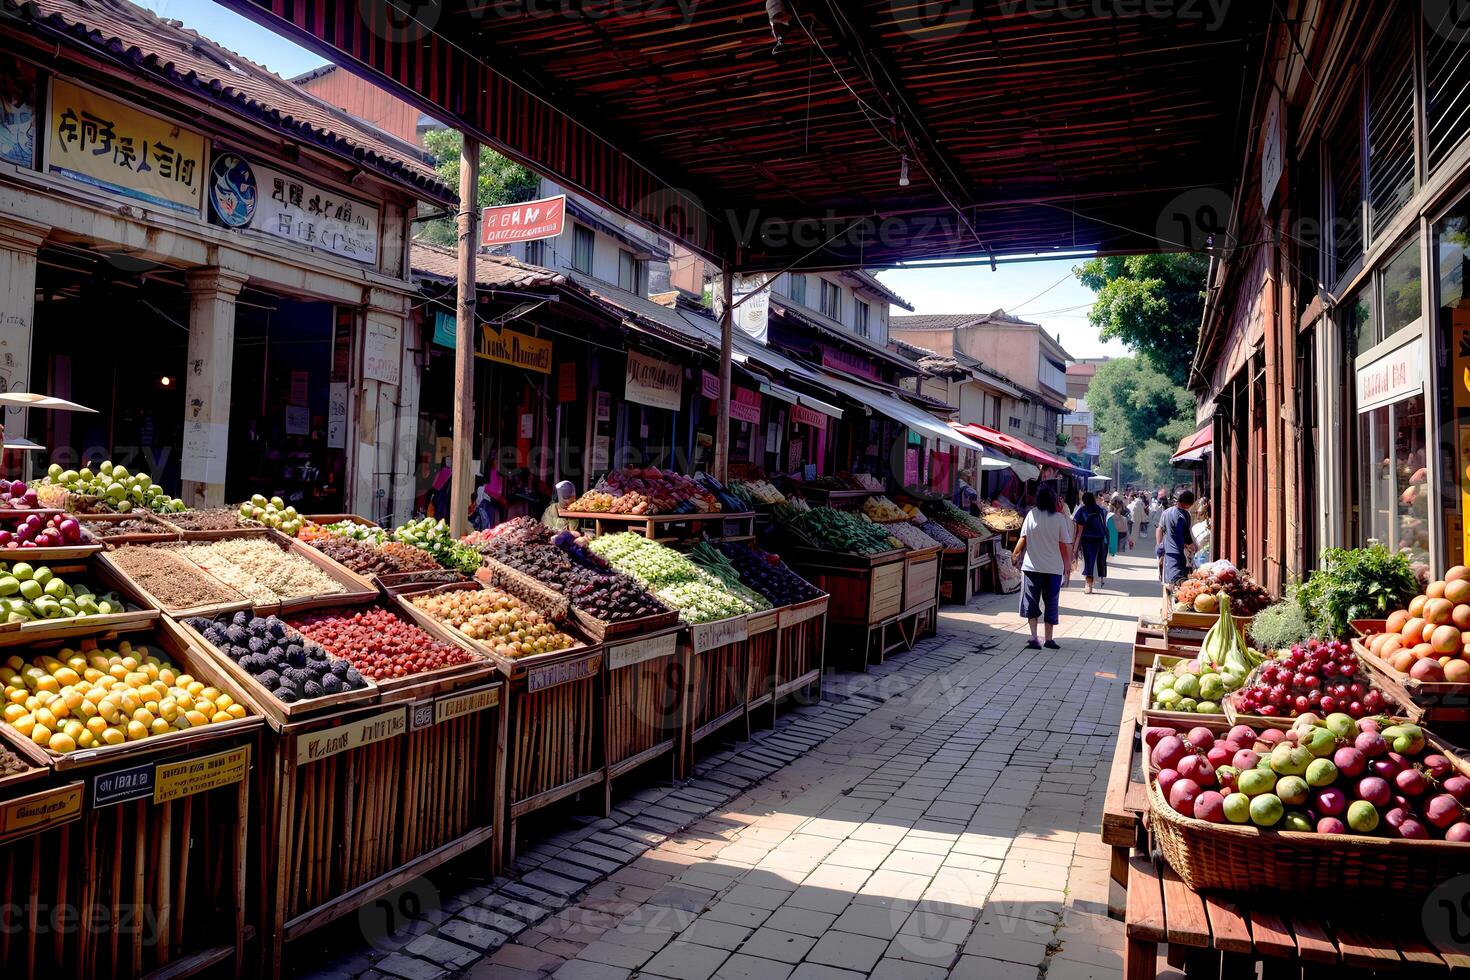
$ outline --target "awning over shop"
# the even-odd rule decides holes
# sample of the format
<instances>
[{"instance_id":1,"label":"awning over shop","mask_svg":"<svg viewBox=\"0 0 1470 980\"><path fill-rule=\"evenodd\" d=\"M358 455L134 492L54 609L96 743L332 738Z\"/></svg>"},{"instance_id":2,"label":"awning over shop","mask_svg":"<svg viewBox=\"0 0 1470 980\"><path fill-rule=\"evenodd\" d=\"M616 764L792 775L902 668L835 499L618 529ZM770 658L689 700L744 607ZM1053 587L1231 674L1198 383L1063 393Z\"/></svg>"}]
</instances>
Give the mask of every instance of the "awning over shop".
<instances>
[{"instance_id":1,"label":"awning over shop","mask_svg":"<svg viewBox=\"0 0 1470 980\"><path fill-rule=\"evenodd\" d=\"M1171 463L1178 464L1200 462L1208 455L1212 446L1212 428L1208 426L1181 440L1177 451L1171 458Z\"/></svg>"},{"instance_id":2,"label":"awning over shop","mask_svg":"<svg viewBox=\"0 0 1470 980\"><path fill-rule=\"evenodd\" d=\"M903 400L858 383L823 372L821 381L839 393L899 423L924 436L964 449L984 452L984 446L945 423Z\"/></svg>"},{"instance_id":3,"label":"awning over shop","mask_svg":"<svg viewBox=\"0 0 1470 980\"><path fill-rule=\"evenodd\" d=\"M1036 448L1018 439L985 426L971 423L952 423L957 430L975 440L994 447L1011 456L1027 460L1035 464L1053 467L1064 471L1084 473L1068 460Z\"/></svg>"}]
</instances>

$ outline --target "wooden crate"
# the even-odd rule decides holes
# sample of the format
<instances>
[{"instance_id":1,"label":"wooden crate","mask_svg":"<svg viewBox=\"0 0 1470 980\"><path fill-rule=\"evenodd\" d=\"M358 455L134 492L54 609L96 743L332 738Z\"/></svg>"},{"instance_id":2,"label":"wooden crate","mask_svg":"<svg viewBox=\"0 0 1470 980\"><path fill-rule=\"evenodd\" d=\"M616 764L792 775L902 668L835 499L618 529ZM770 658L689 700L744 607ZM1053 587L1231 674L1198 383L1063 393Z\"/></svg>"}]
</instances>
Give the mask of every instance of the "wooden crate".
<instances>
[{"instance_id":1,"label":"wooden crate","mask_svg":"<svg viewBox=\"0 0 1470 980\"><path fill-rule=\"evenodd\" d=\"M940 547L909 551L904 560L903 593L902 608L904 612L912 612L928 608L938 601L940 566Z\"/></svg>"},{"instance_id":2,"label":"wooden crate","mask_svg":"<svg viewBox=\"0 0 1470 980\"><path fill-rule=\"evenodd\" d=\"M168 524L150 512L141 511L124 514L107 514L79 515L78 519L86 523L95 523L118 524L129 520L142 521L155 528L152 532L137 532L94 538L107 549L123 544L142 543L154 543L180 539L181 532L176 528Z\"/></svg>"},{"instance_id":3,"label":"wooden crate","mask_svg":"<svg viewBox=\"0 0 1470 980\"><path fill-rule=\"evenodd\" d=\"M681 633L681 642L687 646L685 657L688 664L686 721L682 731L680 772L686 779L693 768L696 745L708 736L737 721L746 721L744 735L749 733L748 718L750 658L748 648L748 616L743 615L719 621L692 626Z\"/></svg>"},{"instance_id":4,"label":"wooden crate","mask_svg":"<svg viewBox=\"0 0 1470 980\"><path fill-rule=\"evenodd\" d=\"M667 754L672 757L671 765L677 765L677 748L687 705L687 654L690 646L679 641L683 627L673 626L658 632L606 644L603 675L604 691L603 735L609 781Z\"/></svg>"},{"instance_id":5,"label":"wooden crate","mask_svg":"<svg viewBox=\"0 0 1470 980\"><path fill-rule=\"evenodd\" d=\"M603 737L603 651L599 645L548 656L508 684L506 761L507 831L505 837L505 860L514 859L520 819L554 802L606 784L607 772ZM605 817L609 798L605 793L598 795L599 808Z\"/></svg>"},{"instance_id":6,"label":"wooden crate","mask_svg":"<svg viewBox=\"0 0 1470 980\"><path fill-rule=\"evenodd\" d=\"M749 663L746 699L748 716L756 710L773 704L775 697L774 693L777 683L777 673L780 632L780 609L772 609L750 615L747 619L747 647Z\"/></svg>"},{"instance_id":7,"label":"wooden crate","mask_svg":"<svg viewBox=\"0 0 1470 980\"><path fill-rule=\"evenodd\" d=\"M1350 623L1357 633L1351 642L1355 653L1368 668L1374 682L1401 704L1412 705L1421 712L1424 724L1454 727L1458 736L1458 728L1470 722L1470 684L1445 681L1420 681L1396 669L1387 661L1372 652L1362 638L1386 630L1386 620L1357 620Z\"/></svg>"},{"instance_id":8,"label":"wooden crate","mask_svg":"<svg viewBox=\"0 0 1470 980\"><path fill-rule=\"evenodd\" d=\"M288 944L383 897L413 879L461 856L481 850L481 872L489 876L499 867L499 840L504 810L505 717L501 683L496 681L406 704L350 708L325 717L284 724L268 739L262 792L261 877L263 936L261 974L281 976Z\"/></svg>"},{"instance_id":9,"label":"wooden crate","mask_svg":"<svg viewBox=\"0 0 1470 980\"><path fill-rule=\"evenodd\" d=\"M691 537L706 531L717 537L752 537L754 532L755 512L744 511L682 514L640 515L582 512L561 512L561 518L580 522L584 530L591 529L598 535L627 531L643 535L651 540L668 541Z\"/></svg>"},{"instance_id":10,"label":"wooden crate","mask_svg":"<svg viewBox=\"0 0 1470 980\"><path fill-rule=\"evenodd\" d=\"M253 813L250 772L259 754L259 727L236 732L230 742L207 750L175 744L143 762L135 759L89 769L82 778L66 778L0 804L0 825L11 829L0 838L0 894L23 928L0 930L0 974L9 977L184 977L198 975L243 976L251 909L247 906L249 828ZM54 918L69 909L75 913L70 927Z\"/></svg>"},{"instance_id":11,"label":"wooden crate","mask_svg":"<svg viewBox=\"0 0 1470 980\"><path fill-rule=\"evenodd\" d=\"M824 595L816 599L782 609L778 620L779 638L777 649L777 661L775 695L777 701L807 689L808 699L813 703L819 699L826 644L828 597Z\"/></svg>"}]
</instances>

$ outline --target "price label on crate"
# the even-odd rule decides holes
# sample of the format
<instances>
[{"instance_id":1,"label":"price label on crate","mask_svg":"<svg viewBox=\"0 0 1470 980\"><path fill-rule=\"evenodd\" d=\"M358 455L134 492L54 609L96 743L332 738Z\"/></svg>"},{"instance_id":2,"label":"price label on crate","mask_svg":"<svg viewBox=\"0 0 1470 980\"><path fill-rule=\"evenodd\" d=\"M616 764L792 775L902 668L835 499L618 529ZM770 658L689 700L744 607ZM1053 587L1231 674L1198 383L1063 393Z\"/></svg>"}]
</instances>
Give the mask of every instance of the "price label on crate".
<instances>
[{"instance_id":1,"label":"price label on crate","mask_svg":"<svg viewBox=\"0 0 1470 980\"><path fill-rule=\"evenodd\" d=\"M744 615L691 626L691 641L695 652L700 653L747 639L748 631L748 620Z\"/></svg>"},{"instance_id":2,"label":"price label on crate","mask_svg":"<svg viewBox=\"0 0 1470 980\"><path fill-rule=\"evenodd\" d=\"M677 651L677 632L670 631L663 634L609 647L606 652L608 670L614 670L639 664L656 658L674 655Z\"/></svg>"},{"instance_id":3,"label":"price label on crate","mask_svg":"<svg viewBox=\"0 0 1470 980\"><path fill-rule=\"evenodd\" d=\"M298 764L308 764L338 754L404 734L407 730L407 714L401 707L365 718L299 736L296 755Z\"/></svg>"},{"instance_id":4,"label":"price label on crate","mask_svg":"<svg viewBox=\"0 0 1470 980\"><path fill-rule=\"evenodd\" d=\"M441 723L493 707L499 703L500 688L496 686L440 698L435 703L435 723Z\"/></svg>"},{"instance_id":5,"label":"price label on crate","mask_svg":"<svg viewBox=\"0 0 1470 980\"><path fill-rule=\"evenodd\" d=\"M157 764L154 780L154 803L160 804L215 789L240 783L245 779L249 768L250 750L248 745L204 756L175 762Z\"/></svg>"},{"instance_id":6,"label":"price label on crate","mask_svg":"<svg viewBox=\"0 0 1470 980\"><path fill-rule=\"evenodd\" d=\"M531 693L594 676L600 668L602 660L602 654L594 654L575 660L552 664L528 670L526 677L527 692Z\"/></svg>"},{"instance_id":7,"label":"price label on crate","mask_svg":"<svg viewBox=\"0 0 1470 980\"><path fill-rule=\"evenodd\" d=\"M780 609L779 625L783 629L824 615L827 611L825 601L816 601L802 605Z\"/></svg>"},{"instance_id":8,"label":"price label on crate","mask_svg":"<svg viewBox=\"0 0 1470 980\"><path fill-rule=\"evenodd\" d=\"M33 794L0 804L0 843L64 825L77 819L81 816L84 784L77 782Z\"/></svg>"},{"instance_id":9,"label":"price label on crate","mask_svg":"<svg viewBox=\"0 0 1470 980\"><path fill-rule=\"evenodd\" d=\"M150 762L138 766L94 776L92 780L92 808L98 809L136 799L152 797L154 790L155 764Z\"/></svg>"}]
</instances>

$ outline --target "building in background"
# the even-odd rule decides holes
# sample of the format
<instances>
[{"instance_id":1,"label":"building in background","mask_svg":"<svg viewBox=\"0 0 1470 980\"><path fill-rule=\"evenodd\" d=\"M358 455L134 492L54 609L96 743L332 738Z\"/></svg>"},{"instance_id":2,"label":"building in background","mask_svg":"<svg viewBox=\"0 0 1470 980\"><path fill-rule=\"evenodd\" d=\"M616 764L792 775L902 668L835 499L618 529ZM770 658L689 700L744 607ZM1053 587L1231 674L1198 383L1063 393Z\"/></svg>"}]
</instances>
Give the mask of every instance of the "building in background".
<instances>
[{"instance_id":1,"label":"building in background","mask_svg":"<svg viewBox=\"0 0 1470 980\"><path fill-rule=\"evenodd\" d=\"M1064 451L1067 456L1086 468L1097 470L1101 453L1101 438L1096 429L1095 418L1087 402L1088 391L1099 366L1111 358L1081 358L1066 367L1067 397L1067 413L1062 420L1063 433L1069 439Z\"/></svg>"}]
</instances>

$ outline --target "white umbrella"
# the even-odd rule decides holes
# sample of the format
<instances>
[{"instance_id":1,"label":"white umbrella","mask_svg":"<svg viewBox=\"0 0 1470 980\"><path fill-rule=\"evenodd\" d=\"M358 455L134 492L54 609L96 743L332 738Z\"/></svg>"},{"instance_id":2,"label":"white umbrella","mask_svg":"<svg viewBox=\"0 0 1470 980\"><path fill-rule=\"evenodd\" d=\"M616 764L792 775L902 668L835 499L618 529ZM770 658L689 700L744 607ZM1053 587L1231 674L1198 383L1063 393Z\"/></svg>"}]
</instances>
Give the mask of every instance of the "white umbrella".
<instances>
[{"instance_id":1,"label":"white umbrella","mask_svg":"<svg viewBox=\"0 0 1470 980\"><path fill-rule=\"evenodd\" d=\"M0 394L0 404L21 408L31 408L96 413L97 410L68 400L32 392L11 391Z\"/></svg>"}]
</instances>

